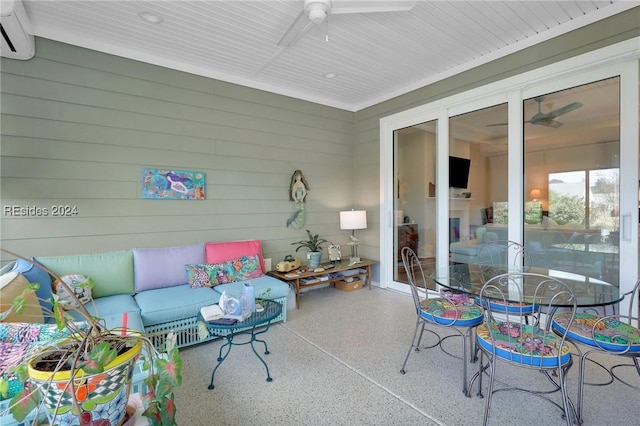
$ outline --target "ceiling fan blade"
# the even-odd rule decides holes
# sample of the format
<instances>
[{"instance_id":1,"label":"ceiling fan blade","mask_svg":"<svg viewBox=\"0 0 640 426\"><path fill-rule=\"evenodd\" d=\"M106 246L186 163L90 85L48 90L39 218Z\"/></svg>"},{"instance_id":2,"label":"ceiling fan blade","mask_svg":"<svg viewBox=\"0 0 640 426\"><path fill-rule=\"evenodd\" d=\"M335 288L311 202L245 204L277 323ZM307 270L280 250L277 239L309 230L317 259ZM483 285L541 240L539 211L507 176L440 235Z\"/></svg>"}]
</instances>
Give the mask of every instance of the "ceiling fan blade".
<instances>
[{"instance_id":1,"label":"ceiling fan blade","mask_svg":"<svg viewBox=\"0 0 640 426\"><path fill-rule=\"evenodd\" d=\"M579 108L583 106L584 105L580 102L573 102L573 103L566 105L565 106L552 111L547 114L546 115L548 119L553 119L557 117L572 111Z\"/></svg>"},{"instance_id":2,"label":"ceiling fan blade","mask_svg":"<svg viewBox=\"0 0 640 426\"><path fill-rule=\"evenodd\" d=\"M319 0L315 1L311 0L306 0L304 9L300 12L286 32L277 44L279 47L288 47L292 45L315 25L309 17L309 10L316 4L326 11L327 14L345 14L362 13L385 12L407 11L412 9L415 5L417 1L395 0L361 0L357 1L351 0Z\"/></svg>"},{"instance_id":3,"label":"ceiling fan blade","mask_svg":"<svg viewBox=\"0 0 640 426\"><path fill-rule=\"evenodd\" d=\"M400 0L396 1L390 0L369 0L365 1L361 0L332 0L331 4L330 13L333 14L371 13L380 12L386 12L407 11L412 9L415 5L417 1L408 1Z\"/></svg>"},{"instance_id":4,"label":"ceiling fan blade","mask_svg":"<svg viewBox=\"0 0 640 426\"><path fill-rule=\"evenodd\" d=\"M537 125L541 125L547 127L553 128L557 128L561 127L565 123L551 119L546 119L544 120L539 120L535 122L531 122L531 124Z\"/></svg>"},{"instance_id":5,"label":"ceiling fan blade","mask_svg":"<svg viewBox=\"0 0 640 426\"><path fill-rule=\"evenodd\" d=\"M298 15L292 24L280 40L277 45L281 47L288 47L292 45L308 31L313 27L313 22L309 20L304 10L302 10Z\"/></svg>"}]
</instances>

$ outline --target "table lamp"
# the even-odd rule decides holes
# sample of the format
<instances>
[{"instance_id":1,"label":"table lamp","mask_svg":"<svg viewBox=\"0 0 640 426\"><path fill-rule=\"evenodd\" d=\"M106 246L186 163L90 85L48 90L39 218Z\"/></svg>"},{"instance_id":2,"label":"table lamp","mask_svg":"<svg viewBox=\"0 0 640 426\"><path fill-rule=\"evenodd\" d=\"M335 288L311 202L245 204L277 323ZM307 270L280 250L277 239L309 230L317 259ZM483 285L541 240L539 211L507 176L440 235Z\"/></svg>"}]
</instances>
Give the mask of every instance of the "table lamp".
<instances>
[{"instance_id":1,"label":"table lamp","mask_svg":"<svg viewBox=\"0 0 640 426\"><path fill-rule=\"evenodd\" d=\"M540 197L541 199L542 193L540 189L539 189L532 189L529 194L532 201L537 202Z\"/></svg>"},{"instance_id":2,"label":"table lamp","mask_svg":"<svg viewBox=\"0 0 640 426\"><path fill-rule=\"evenodd\" d=\"M367 225L366 210L350 211L340 211L340 229L347 230L352 230L352 233L350 237L351 241L347 244L352 247L352 252L349 264L354 264L361 261L357 254L357 249L359 241L355 236L355 229L366 229Z\"/></svg>"}]
</instances>

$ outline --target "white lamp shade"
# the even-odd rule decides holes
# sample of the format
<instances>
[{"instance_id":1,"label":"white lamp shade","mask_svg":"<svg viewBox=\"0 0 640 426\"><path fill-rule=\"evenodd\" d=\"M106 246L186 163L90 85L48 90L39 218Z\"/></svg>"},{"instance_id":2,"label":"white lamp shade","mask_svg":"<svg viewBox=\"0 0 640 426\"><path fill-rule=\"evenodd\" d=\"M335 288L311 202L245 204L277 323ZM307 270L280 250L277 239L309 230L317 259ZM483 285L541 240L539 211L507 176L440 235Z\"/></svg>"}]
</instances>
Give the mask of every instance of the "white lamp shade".
<instances>
[{"instance_id":1,"label":"white lamp shade","mask_svg":"<svg viewBox=\"0 0 640 426\"><path fill-rule=\"evenodd\" d=\"M346 230L365 229L367 228L367 219L365 210L340 211L340 229Z\"/></svg>"}]
</instances>

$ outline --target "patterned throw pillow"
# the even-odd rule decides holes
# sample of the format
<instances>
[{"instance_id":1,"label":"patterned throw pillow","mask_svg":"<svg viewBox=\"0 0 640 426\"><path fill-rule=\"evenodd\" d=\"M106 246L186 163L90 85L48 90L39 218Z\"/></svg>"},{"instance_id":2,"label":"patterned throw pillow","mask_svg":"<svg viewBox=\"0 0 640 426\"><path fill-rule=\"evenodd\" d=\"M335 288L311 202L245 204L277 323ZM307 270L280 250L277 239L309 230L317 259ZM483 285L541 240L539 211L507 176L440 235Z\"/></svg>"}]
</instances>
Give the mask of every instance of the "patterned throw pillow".
<instances>
[{"instance_id":1,"label":"patterned throw pillow","mask_svg":"<svg viewBox=\"0 0 640 426\"><path fill-rule=\"evenodd\" d=\"M213 267L215 265L203 264L191 264L185 266L186 273L188 282L191 288L213 287L211 276L215 271Z\"/></svg>"},{"instance_id":2,"label":"patterned throw pillow","mask_svg":"<svg viewBox=\"0 0 640 426\"><path fill-rule=\"evenodd\" d=\"M248 280L259 277L263 275L262 269L260 263L259 255L255 255L243 256L237 259L230 260L224 263L216 264L216 273L214 277L212 275L214 284L220 284Z\"/></svg>"},{"instance_id":3,"label":"patterned throw pillow","mask_svg":"<svg viewBox=\"0 0 640 426\"><path fill-rule=\"evenodd\" d=\"M80 274L68 274L60 277L60 279L54 281L53 286L54 292L58 295L60 304L63 309L79 308L79 307L72 297L60 283L61 279L66 284L83 305L91 301L92 295L91 289L93 288L94 282L91 278Z\"/></svg>"},{"instance_id":4,"label":"patterned throw pillow","mask_svg":"<svg viewBox=\"0 0 640 426\"><path fill-rule=\"evenodd\" d=\"M224 262L212 264L207 264L185 265L188 281L192 288L207 287L212 287L217 285L240 281L248 280L264 275L261 268L259 255L255 255L243 256L237 259L229 260Z\"/></svg>"}]
</instances>

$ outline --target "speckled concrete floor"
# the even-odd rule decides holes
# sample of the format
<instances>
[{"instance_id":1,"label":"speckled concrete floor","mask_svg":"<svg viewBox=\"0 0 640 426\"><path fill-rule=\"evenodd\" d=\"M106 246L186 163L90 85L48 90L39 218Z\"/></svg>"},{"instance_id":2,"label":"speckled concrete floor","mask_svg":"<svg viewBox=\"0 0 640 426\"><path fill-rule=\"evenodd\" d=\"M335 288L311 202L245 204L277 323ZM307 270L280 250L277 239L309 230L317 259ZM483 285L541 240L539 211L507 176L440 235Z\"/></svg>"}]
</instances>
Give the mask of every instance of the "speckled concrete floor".
<instances>
[{"instance_id":1,"label":"speckled concrete floor","mask_svg":"<svg viewBox=\"0 0 640 426\"><path fill-rule=\"evenodd\" d=\"M399 371L409 345L415 323L415 313L410 296L373 287L350 293L342 292L333 288L325 288L304 293L300 310L290 310L287 323L274 325L264 336L271 353L265 356L273 381L266 382L266 371L248 346L235 347L216 373L214 390L207 389L221 342L216 341L183 349L183 385L176 393L179 425L475 425L481 424L485 400L478 397L467 398L461 393L462 379L461 361L436 348L411 354L404 376ZM607 387L587 386L585 394L584 425L640 425L640 392L615 382ZM518 392L502 392L494 395L490 423L496 425L563 425L559 408L530 394ZM542 373L502 366L498 378L511 383L523 380L543 387L546 383ZM570 395L575 401L577 362L569 376ZM448 339L446 348L458 354L461 349L459 339ZM605 380L600 371L590 367L589 372L595 382ZM640 379L633 369L626 369L630 380L640 387ZM612 357L599 357L604 364L611 364ZM469 364L470 374L477 370L476 364Z\"/></svg>"}]
</instances>

